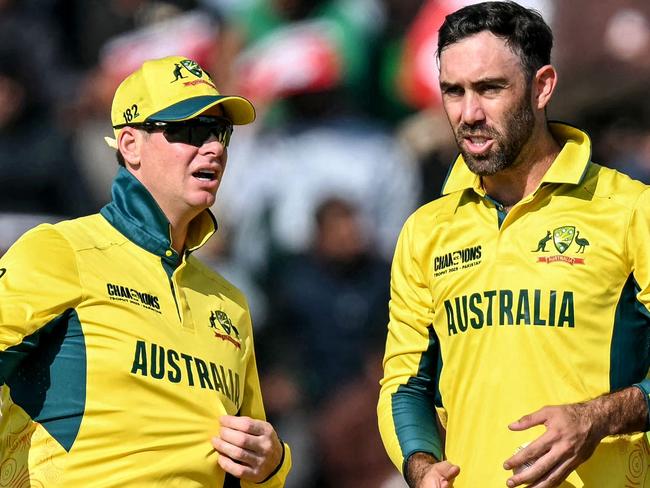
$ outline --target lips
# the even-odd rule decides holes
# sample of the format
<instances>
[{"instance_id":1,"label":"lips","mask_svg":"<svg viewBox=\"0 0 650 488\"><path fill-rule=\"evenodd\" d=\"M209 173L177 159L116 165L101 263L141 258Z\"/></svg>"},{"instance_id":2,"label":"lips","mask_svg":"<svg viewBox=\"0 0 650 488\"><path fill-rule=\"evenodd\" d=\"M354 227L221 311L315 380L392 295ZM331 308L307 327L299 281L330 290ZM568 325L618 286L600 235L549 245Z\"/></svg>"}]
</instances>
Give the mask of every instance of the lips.
<instances>
[{"instance_id":1,"label":"lips","mask_svg":"<svg viewBox=\"0 0 650 488\"><path fill-rule=\"evenodd\" d=\"M475 154L481 154L487 152L491 148L494 143L494 139L483 136L477 135L469 135L463 137L464 144L466 148L470 153Z\"/></svg>"},{"instance_id":2,"label":"lips","mask_svg":"<svg viewBox=\"0 0 650 488\"><path fill-rule=\"evenodd\" d=\"M192 172L192 176L202 181L212 181L216 179L217 177L217 173L215 170L203 169L205 170L200 170L193 173Z\"/></svg>"}]
</instances>

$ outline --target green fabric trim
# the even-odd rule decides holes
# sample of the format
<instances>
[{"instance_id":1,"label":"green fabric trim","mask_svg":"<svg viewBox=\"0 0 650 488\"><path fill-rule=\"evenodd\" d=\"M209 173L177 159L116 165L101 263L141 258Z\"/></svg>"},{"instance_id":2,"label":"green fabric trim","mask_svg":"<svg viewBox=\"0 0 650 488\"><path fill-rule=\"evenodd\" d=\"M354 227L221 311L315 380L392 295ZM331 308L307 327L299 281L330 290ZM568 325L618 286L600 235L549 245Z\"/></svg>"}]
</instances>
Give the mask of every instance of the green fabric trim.
<instances>
[{"instance_id":1,"label":"green fabric trim","mask_svg":"<svg viewBox=\"0 0 650 488\"><path fill-rule=\"evenodd\" d=\"M142 183L125 168L120 167L112 187L112 201L100 210L101 215L122 234L137 245L161 258L168 276L177 268L181 261L181 257L171 246L171 237L169 221L153 197ZM205 210L191 222L188 230L186 246L187 250L196 250L204 244L217 229L217 223L215 217L209 210Z\"/></svg>"},{"instance_id":2,"label":"green fabric trim","mask_svg":"<svg viewBox=\"0 0 650 488\"><path fill-rule=\"evenodd\" d=\"M610 354L610 391L614 391L642 381L645 377L650 367L650 353L647 346L650 342L650 314L644 305L637 300L637 294L641 290L631 274L622 289L615 313Z\"/></svg>"},{"instance_id":3,"label":"green fabric trim","mask_svg":"<svg viewBox=\"0 0 650 488\"><path fill-rule=\"evenodd\" d=\"M100 210L101 215L119 231L129 239L141 247L157 255L165 257L165 252L171 249L169 222L149 191L128 171L121 166L112 186L112 201ZM179 256L175 251L169 263L178 266Z\"/></svg>"},{"instance_id":4,"label":"green fabric trim","mask_svg":"<svg viewBox=\"0 0 650 488\"><path fill-rule=\"evenodd\" d=\"M405 465L410 455L416 452L424 452L432 455L439 460L443 459L442 441L437 427L435 405L442 406L438 385L442 361L440 355L439 344L433 326L428 326L429 340L427 348L422 354L417 374L409 379L406 384L400 385L392 396L392 412L395 429L402 453Z\"/></svg>"},{"instance_id":5,"label":"green fabric trim","mask_svg":"<svg viewBox=\"0 0 650 488\"><path fill-rule=\"evenodd\" d=\"M631 385L640 389L644 395L644 397L648 410L648 416L646 422L645 431L650 430L650 379L647 378L642 381L633 385Z\"/></svg>"},{"instance_id":6,"label":"green fabric trim","mask_svg":"<svg viewBox=\"0 0 650 488\"><path fill-rule=\"evenodd\" d=\"M190 117L206 108L207 106L224 98L226 96L216 95L204 95L184 100L151 115L146 119L149 121L178 121Z\"/></svg>"},{"instance_id":7,"label":"green fabric trim","mask_svg":"<svg viewBox=\"0 0 650 488\"><path fill-rule=\"evenodd\" d=\"M499 202L488 195L485 195L485 198L489 201L494 204L495 208L497 210L498 224L499 229L502 225L502 224L508 213L505 209L505 207Z\"/></svg>"},{"instance_id":8,"label":"green fabric trim","mask_svg":"<svg viewBox=\"0 0 650 488\"><path fill-rule=\"evenodd\" d=\"M36 422L40 423L43 427L66 451L70 451L78 434L85 410L87 365L85 339L76 310L69 309L30 335L24 338L22 342L0 353L0 372L3 382L9 386L12 401L19 406Z\"/></svg>"}]
</instances>

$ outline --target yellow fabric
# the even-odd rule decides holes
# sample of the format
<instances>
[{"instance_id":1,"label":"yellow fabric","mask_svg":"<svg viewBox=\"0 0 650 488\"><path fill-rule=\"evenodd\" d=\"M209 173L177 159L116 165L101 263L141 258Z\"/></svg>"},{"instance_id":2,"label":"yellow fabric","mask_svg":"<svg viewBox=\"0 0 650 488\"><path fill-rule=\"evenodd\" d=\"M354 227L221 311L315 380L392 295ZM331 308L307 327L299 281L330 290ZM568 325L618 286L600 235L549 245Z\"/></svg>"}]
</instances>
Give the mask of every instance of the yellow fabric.
<instances>
[{"instance_id":1,"label":"yellow fabric","mask_svg":"<svg viewBox=\"0 0 650 488\"><path fill-rule=\"evenodd\" d=\"M42 225L24 235L0 261L0 268L5 270L0 280L0 373L7 384L2 386L2 415L0 425L2 480L8 486L34 487L222 487L224 476L210 441L219 432L218 416L225 414L265 418L254 353L252 330L247 302L239 290L191 256L185 256L170 278L161 264L161 257L142 249L119 232L99 214L54 225ZM34 362L29 356L12 370L11 357L31 334L41 334L41 340L47 342L48 324L72 310L79 318L83 347L73 348L75 365L66 375L86 370L85 395L81 398L80 425L68 452L49 426L58 424L56 418L35 422L12 397L12 382L20 383L20 372ZM279 472L263 485L241 482L241 486L282 487L291 464L291 452L286 445L285 461ZM52 365L48 381L74 390ZM44 404L55 410L65 398L45 398ZM213 227L204 223L198 232L213 232ZM76 338L66 337L64 346ZM195 236L199 243L206 236Z\"/></svg>"},{"instance_id":2,"label":"yellow fabric","mask_svg":"<svg viewBox=\"0 0 650 488\"><path fill-rule=\"evenodd\" d=\"M650 240L650 193L648 187L615 171L590 162L590 142L585 133L565 125L553 124L550 129L563 148L536 191L511 208L499 227L499 212L460 157L450 174L443 197L420 208L407 220L399 239L392 267L390 317L378 411L380 431L388 454L400 470L407 454L426 444L412 434L399 438L401 415L393 405L409 405L412 401L402 395L411 380L423 375L440 380L430 387L430 416L420 422L423 429L435 424L433 399L439 394L435 407L446 430L445 457L462 468L454 488L503 487L510 474L501 466L520 446L537 438L545 429L538 427L522 432L510 432L506 425L544 406L583 401L642 380L648 372L648 305L650 301L650 279L647 247ZM592 457L571 475L563 487L650 486L650 448L644 434L605 438ZM442 371L430 361L440 349ZM435 334L431 340L427 328L431 323Z\"/></svg>"}]
</instances>

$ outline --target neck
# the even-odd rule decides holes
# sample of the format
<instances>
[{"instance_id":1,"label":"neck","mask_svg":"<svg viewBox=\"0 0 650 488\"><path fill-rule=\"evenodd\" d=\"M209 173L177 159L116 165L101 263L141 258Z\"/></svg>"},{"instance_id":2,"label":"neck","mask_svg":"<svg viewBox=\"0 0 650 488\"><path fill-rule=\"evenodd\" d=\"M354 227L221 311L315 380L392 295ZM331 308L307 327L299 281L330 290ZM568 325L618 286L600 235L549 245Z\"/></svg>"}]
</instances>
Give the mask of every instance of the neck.
<instances>
[{"instance_id":1,"label":"neck","mask_svg":"<svg viewBox=\"0 0 650 488\"><path fill-rule=\"evenodd\" d=\"M502 204L508 209L537 189L543 177L561 150L559 145L552 136L545 123L540 131L534 131L529 140L522 150L512 166L494 175L482 177L482 184L487 194Z\"/></svg>"},{"instance_id":2,"label":"neck","mask_svg":"<svg viewBox=\"0 0 650 488\"><path fill-rule=\"evenodd\" d=\"M177 216L171 215L165 212L165 214L170 222L171 236L171 245L174 250L180 254L182 253L185 247L190 222L199 214L194 212L190 215L184 214L186 215Z\"/></svg>"},{"instance_id":3,"label":"neck","mask_svg":"<svg viewBox=\"0 0 650 488\"><path fill-rule=\"evenodd\" d=\"M171 240L172 238L171 246L177 253L181 254L185 246L185 242L187 234L188 225L180 226L175 226L171 223Z\"/></svg>"}]
</instances>

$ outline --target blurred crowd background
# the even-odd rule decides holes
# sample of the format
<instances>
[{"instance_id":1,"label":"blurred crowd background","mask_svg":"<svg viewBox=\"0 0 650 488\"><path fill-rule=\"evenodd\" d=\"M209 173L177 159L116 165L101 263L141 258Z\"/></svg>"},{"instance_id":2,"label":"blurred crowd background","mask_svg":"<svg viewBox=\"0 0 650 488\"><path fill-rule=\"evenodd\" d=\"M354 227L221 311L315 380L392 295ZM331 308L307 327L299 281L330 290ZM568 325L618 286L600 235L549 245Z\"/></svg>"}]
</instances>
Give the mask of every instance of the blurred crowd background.
<instances>
[{"instance_id":1,"label":"blurred crowd background","mask_svg":"<svg viewBox=\"0 0 650 488\"><path fill-rule=\"evenodd\" d=\"M435 58L437 30L445 15L471 1L447 0L0 0L0 256L23 231L35 225L96 212L110 199L110 183L117 169L114 151L106 146L102 137L110 134L110 106L116 85L145 59L181 53L197 61L210 72L221 92L247 95L258 108L255 124L234 130L227 171L214 208L220 230L200 253L207 262L246 292L252 309L261 377L269 418L292 447L295 463L288 487L384 488L405 486L384 453L376 426L375 409L386 325L390 259L401 224L416 207L436 197L457 150L440 105ZM640 0L571 0L521 1L541 11L555 32L554 62L561 78L548 116L588 130L593 142L593 159L650 183L650 2Z\"/></svg>"}]
</instances>

